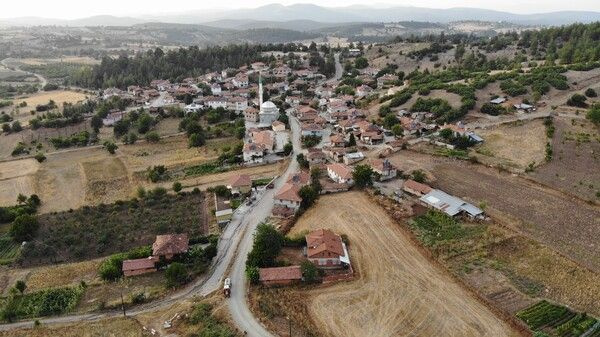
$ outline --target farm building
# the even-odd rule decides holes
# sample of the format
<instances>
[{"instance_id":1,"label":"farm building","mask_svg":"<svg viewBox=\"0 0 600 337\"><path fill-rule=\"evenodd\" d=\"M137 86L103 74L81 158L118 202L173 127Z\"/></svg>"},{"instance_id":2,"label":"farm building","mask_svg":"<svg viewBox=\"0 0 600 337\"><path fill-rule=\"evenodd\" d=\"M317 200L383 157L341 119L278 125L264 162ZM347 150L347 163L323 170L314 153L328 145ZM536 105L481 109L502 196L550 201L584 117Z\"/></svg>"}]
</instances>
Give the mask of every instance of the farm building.
<instances>
[{"instance_id":1,"label":"farm building","mask_svg":"<svg viewBox=\"0 0 600 337\"><path fill-rule=\"evenodd\" d=\"M132 276L144 274L154 272L156 271L155 263L158 259L152 256L151 257L138 259L127 260L123 261L122 269L124 276Z\"/></svg>"},{"instance_id":2,"label":"farm building","mask_svg":"<svg viewBox=\"0 0 600 337\"><path fill-rule=\"evenodd\" d=\"M379 176L379 181L384 181L392 179L397 176L397 171L396 167L391 164L389 160L385 159L371 159L370 165L375 173Z\"/></svg>"},{"instance_id":3,"label":"farm building","mask_svg":"<svg viewBox=\"0 0 600 337\"><path fill-rule=\"evenodd\" d=\"M289 208L295 212L299 209L302 199L298 194L300 187L294 184L290 183L285 183L281 188L274 198L274 205Z\"/></svg>"},{"instance_id":4,"label":"farm building","mask_svg":"<svg viewBox=\"0 0 600 337\"><path fill-rule=\"evenodd\" d=\"M346 165L338 163L327 165L327 172L329 177L334 181L338 183L353 184L352 173L352 169Z\"/></svg>"},{"instance_id":5,"label":"farm building","mask_svg":"<svg viewBox=\"0 0 600 337\"><path fill-rule=\"evenodd\" d=\"M427 194L432 191L432 188L425 184L420 183L410 179L404 182L402 189L406 192L412 195L419 196L419 197L424 195Z\"/></svg>"},{"instance_id":6,"label":"farm building","mask_svg":"<svg viewBox=\"0 0 600 337\"><path fill-rule=\"evenodd\" d=\"M266 286L289 285L298 282L302 280L302 274L300 266L288 266L286 267L264 268L259 268L259 279L262 284Z\"/></svg>"},{"instance_id":7,"label":"farm building","mask_svg":"<svg viewBox=\"0 0 600 337\"><path fill-rule=\"evenodd\" d=\"M347 249L340 236L329 230L325 229L319 229L309 233L305 236L307 244L306 255L309 261L310 261L320 268L340 268L350 263Z\"/></svg>"},{"instance_id":8,"label":"farm building","mask_svg":"<svg viewBox=\"0 0 600 337\"><path fill-rule=\"evenodd\" d=\"M233 211L230 200L226 198L220 197L215 193L215 216L219 225L224 225L231 221L233 215Z\"/></svg>"},{"instance_id":9,"label":"farm building","mask_svg":"<svg viewBox=\"0 0 600 337\"><path fill-rule=\"evenodd\" d=\"M188 245L189 243L187 234L169 234L167 235L157 235L152 247L153 251L153 256L159 257L163 257L166 259L170 259L179 254L186 253L189 247Z\"/></svg>"},{"instance_id":10,"label":"farm building","mask_svg":"<svg viewBox=\"0 0 600 337\"><path fill-rule=\"evenodd\" d=\"M461 199L448 194L440 190L432 189L430 192L422 196L420 200L424 205L443 212L450 216L455 216L461 214L465 214L471 217L476 218L483 217L483 211L477 207Z\"/></svg>"}]
</instances>

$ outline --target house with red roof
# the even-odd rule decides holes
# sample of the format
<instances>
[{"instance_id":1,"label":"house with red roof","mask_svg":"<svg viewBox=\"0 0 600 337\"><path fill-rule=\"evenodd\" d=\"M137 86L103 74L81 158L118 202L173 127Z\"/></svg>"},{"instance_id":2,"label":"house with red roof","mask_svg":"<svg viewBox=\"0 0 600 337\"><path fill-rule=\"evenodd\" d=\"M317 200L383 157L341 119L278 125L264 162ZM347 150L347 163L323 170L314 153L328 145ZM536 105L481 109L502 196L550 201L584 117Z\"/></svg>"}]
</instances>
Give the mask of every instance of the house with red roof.
<instances>
[{"instance_id":1,"label":"house with red roof","mask_svg":"<svg viewBox=\"0 0 600 337\"><path fill-rule=\"evenodd\" d=\"M187 252L189 248L189 242L187 234L169 234L167 235L157 235L152 247L153 251L153 256L158 257L163 257L168 260L172 258L176 255L182 254Z\"/></svg>"},{"instance_id":2,"label":"house with red roof","mask_svg":"<svg viewBox=\"0 0 600 337\"><path fill-rule=\"evenodd\" d=\"M274 206L284 207L290 209L294 211L294 213L299 209L302 199L299 195L300 186L290 183L285 183L281 188L274 198Z\"/></svg>"},{"instance_id":3,"label":"house with red roof","mask_svg":"<svg viewBox=\"0 0 600 337\"><path fill-rule=\"evenodd\" d=\"M155 256L149 256L151 257L136 259L128 260L124 260L122 264L122 269L124 276L129 277L127 276L132 276L155 272L156 270L155 264L158 260Z\"/></svg>"},{"instance_id":4,"label":"house with red roof","mask_svg":"<svg viewBox=\"0 0 600 337\"><path fill-rule=\"evenodd\" d=\"M231 192L232 194L237 195L245 194L250 193L252 186L252 180L250 176L245 174L241 174L235 176L231 178L227 186L227 187Z\"/></svg>"},{"instance_id":5,"label":"house with red roof","mask_svg":"<svg viewBox=\"0 0 600 337\"><path fill-rule=\"evenodd\" d=\"M328 175L334 182L352 185L354 183L352 174L353 170L348 166L344 164L338 163L335 163L327 165L327 171Z\"/></svg>"},{"instance_id":6,"label":"house with red roof","mask_svg":"<svg viewBox=\"0 0 600 337\"><path fill-rule=\"evenodd\" d=\"M289 285L298 282L302 281L302 276L301 267L296 265L296 266L279 267L269 268L259 268L259 280L263 285L268 286L274 286Z\"/></svg>"},{"instance_id":7,"label":"house with red roof","mask_svg":"<svg viewBox=\"0 0 600 337\"><path fill-rule=\"evenodd\" d=\"M327 229L318 229L308 233L305 237L307 244L306 255L308 260L320 268L339 268L350 264L349 258L346 247L340 236Z\"/></svg>"},{"instance_id":8,"label":"house with red roof","mask_svg":"<svg viewBox=\"0 0 600 337\"><path fill-rule=\"evenodd\" d=\"M404 182L402 189L406 192L413 195L421 197L422 196L427 194L432 191L431 187L425 184L414 181L414 180L409 179Z\"/></svg>"}]
</instances>

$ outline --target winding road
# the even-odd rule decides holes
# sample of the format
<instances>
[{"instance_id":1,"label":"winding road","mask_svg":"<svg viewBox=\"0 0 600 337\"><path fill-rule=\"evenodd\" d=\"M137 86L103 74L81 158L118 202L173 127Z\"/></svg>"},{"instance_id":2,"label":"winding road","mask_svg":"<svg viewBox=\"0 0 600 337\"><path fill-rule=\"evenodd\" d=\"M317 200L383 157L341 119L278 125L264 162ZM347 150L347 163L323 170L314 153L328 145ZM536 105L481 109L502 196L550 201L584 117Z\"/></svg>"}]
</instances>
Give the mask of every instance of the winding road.
<instances>
[{"instance_id":1,"label":"winding road","mask_svg":"<svg viewBox=\"0 0 600 337\"><path fill-rule=\"evenodd\" d=\"M1 65L8 69L13 69L14 71L18 71L23 72L36 77L38 80L40 84L40 88L44 88L45 86L48 82L46 78L39 74L27 71L21 70L18 66L14 65L9 65L10 58L8 58L0 61Z\"/></svg>"},{"instance_id":2,"label":"winding road","mask_svg":"<svg viewBox=\"0 0 600 337\"><path fill-rule=\"evenodd\" d=\"M177 302L196 296L202 297L219 290L225 277L230 277L232 281L232 292L228 302L228 307L233 320L237 327L249 336L264 337L273 336L255 318L249 308L247 301L247 291L245 273L245 266L248 253L252 248L253 236L257 226L269 216L274 204L274 197L276 193L292 174L298 170L298 164L295 158L296 154L301 153L300 128L298 120L290 115L291 138L293 146L292 160L284 173L274 180L275 188L260 191L255 204L250 206L244 204L237 209L232 220L219 238L218 252L208 273L189 285L167 297L141 305L127 311L127 316L133 316L166 308ZM40 319L39 322L46 325L76 323L122 316L120 309L101 313L70 315ZM34 320L29 320L0 325L0 331L34 327ZM335 54L336 72L335 79L341 78L343 69L339 61L339 54ZM231 265L231 275L225 275Z\"/></svg>"}]
</instances>

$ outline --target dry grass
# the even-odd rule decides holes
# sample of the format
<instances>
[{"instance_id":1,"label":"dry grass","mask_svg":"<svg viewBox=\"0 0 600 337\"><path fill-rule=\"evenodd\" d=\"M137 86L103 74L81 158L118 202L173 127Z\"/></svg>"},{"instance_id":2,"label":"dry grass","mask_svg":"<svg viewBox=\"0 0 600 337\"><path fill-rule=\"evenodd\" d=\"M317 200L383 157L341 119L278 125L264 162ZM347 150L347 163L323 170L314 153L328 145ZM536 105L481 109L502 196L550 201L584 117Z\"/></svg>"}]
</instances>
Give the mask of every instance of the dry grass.
<instances>
[{"instance_id":1,"label":"dry grass","mask_svg":"<svg viewBox=\"0 0 600 337\"><path fill-rule=\"evenodd\" d=\"M26 280L28 292L47 288L78 284L82 281L84 281L88 284L90 284L98 279L97 271L99 266L103 259L96 259L94 260L63 264L52 266L44 266L30 269L30 272Z\"/></svg>"},{"instance_id":2,"label":"dry grass","mask_svg":"<svg viewBox=\"0 0 600 337\"><path fill-rule=\"evenodd\" d=\"M78 56L66 56L59 58L29 58L19 59L18 62L27 65L43 65L62 62L65 63L72 63L86 65L90 65L99 64L100 61L90 57Z\"/></svg>"},{"instance_id":3,"label":"dry grass","mask_svg":"<svg viewBox=\"0 0 600 337\"><path fill-rule=\"evenodd\" d=\"M5 337L53 337L57 336L66 337L137 337L146 336L143 332L142 327L134 318L114 318L93 322L85 322L73 324L54 326L42 326L35 328L14 330L10 331L4 331L0 332L0 336Z\"/></svg>"},{"instance_id":4,"label":"dry grass","mask_svg":"<svg viewBox=\"0 0 600 337\"><path fill-rule=\"evenodd\" d=\"M36 105L47 104L49 100L54 100L59 107L63 107L62 106L64 102L70 103L74 103L85 100L86 96L85 94L79 92L62 90L58 90L56 91L42 92L26 97L15 100L13 104L17 105L24 101L27 102L27 110L34 109Z\"/></svg>"},{"instance_id":5,"label":"dry grass","mask_svg":"<svg viewBox=\"0 0 600 337\"><path fill-rule=\"evenodd\" d=\"M538 165L544 161L545 155L545 147L547 140L543 120L534 120L524 123L505 124L491 129L483 130L478 130L477 133L485 139L485 142L476 149L479 158L482 162L492 164L500 164L521 169L526 168L529 164L534 162Z\"/></svg>"},{"instance_id":6,"label":"dry grass","mask_svg":"<svg viewBox=\"0 0 600 337\"><path fill-rule=\"evenodd\" d=\"M372 203L367 195L357 192L323 196L314 207L307 211L294 227L293 232L324 227L348 235L350 243L350 255L361 278L353 282L339 284L311 292L309 309L318 326L323 326L327 336L398 336L402 335L421 336L443 335L448 336L501 336L519 335L509 325L496 316L444 271L428 260L408 237L380 207Z\"/></svg>"}]
</instances>

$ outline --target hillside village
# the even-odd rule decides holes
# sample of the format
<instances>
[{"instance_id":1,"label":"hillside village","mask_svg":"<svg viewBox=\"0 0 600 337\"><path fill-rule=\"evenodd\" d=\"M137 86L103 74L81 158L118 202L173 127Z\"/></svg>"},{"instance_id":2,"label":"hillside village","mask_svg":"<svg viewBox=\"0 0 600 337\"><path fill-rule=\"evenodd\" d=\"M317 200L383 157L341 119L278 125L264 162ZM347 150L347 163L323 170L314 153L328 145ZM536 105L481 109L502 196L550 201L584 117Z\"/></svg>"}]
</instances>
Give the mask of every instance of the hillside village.
<instances>
[{"instance_id":1,"label":"hillside village","mask_svg":"<svg viewBox=\"0 0 600 337\"><path fill-rule=\"evenodd\" d=\"M170 68L165 60L203 52L194 47L172 51L150 48L137 58L110 57L73 75L75 86L36 87L33 93L13 93L1 107L0 224L1 293L0 332L80 322L78 316L113 322L130 319L128 327L140 335L191 335L201 330L212 336L269 335L365 336L378 328L377 335L424 335L593 336L600 335L597 237L600 189L597 181L599 60L596 46L580 42L590 52L575 56L544 41L546 33L575 39L568 27L559 32L513 33L475 41L442 35L414 41L400 38L384 43L348 43L342 47L321 42L213 49L231 64L224 68L197 66ZM147 60L179 75L136 80L135 69ZM584 35L597 42L597 23L573 28L590 30ZM80 94L57 105L58 89L61 95ZM497 53L515 47L514 59ZM102 80L101 87L84 86Z\"/></svg>"}]
</instances>

